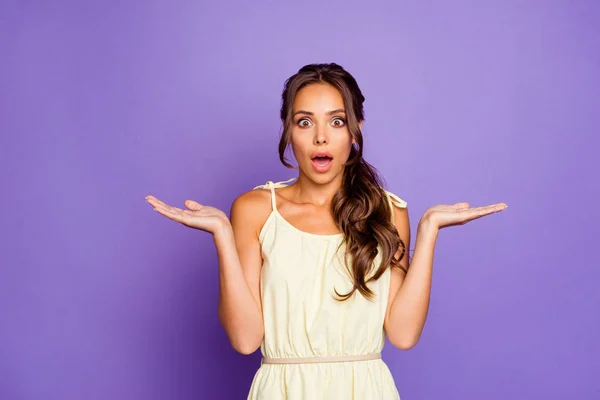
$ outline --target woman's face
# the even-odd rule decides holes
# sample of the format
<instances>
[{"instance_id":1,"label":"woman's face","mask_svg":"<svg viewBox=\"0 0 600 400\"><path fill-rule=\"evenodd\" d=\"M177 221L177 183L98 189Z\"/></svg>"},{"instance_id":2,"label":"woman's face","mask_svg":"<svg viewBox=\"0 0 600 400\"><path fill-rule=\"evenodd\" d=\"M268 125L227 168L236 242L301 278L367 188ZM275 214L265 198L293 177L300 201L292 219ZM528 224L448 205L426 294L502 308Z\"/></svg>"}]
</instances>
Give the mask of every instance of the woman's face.
<instances>
[{"instance_id":1,"label":"woman's face","mask_svg":"<svg viewBox=\"0 0 600 400\"><path fill-rule=\"evenodd\" d=\"M343 172L344 165L348 159L352 145L354 141L348 129L343 97L335 87L325 83L309 84L297 92L292 109L292 125L290 138L293 152L300 169L314 181L320 183L331 181L335 177Z\"/></svg>"}]
</instances>

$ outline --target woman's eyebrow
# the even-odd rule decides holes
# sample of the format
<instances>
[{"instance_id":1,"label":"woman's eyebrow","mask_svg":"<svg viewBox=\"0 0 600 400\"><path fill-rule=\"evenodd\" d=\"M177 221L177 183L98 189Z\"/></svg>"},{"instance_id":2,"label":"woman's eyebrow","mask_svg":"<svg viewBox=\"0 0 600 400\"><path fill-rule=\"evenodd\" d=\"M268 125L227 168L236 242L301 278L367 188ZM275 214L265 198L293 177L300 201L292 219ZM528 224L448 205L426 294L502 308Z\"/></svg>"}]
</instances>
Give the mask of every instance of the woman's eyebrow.
<instances>
[{"instance_id":1,"label":"woman's eyebrow","mask_svg":"<svg viewBox=\"0 0 600 400\"><path fill-rule=\"evenodd\" d=\"M294 111L293 116L294 116L298 114L303 114L313 116L314 114L315 113L303 110L299 110L295 112ZM327 112L327 115L331 115L339 113L345 113L345 110L343 109L337 109L335 110L334 110Z\"/></svg>"}]
</instances>

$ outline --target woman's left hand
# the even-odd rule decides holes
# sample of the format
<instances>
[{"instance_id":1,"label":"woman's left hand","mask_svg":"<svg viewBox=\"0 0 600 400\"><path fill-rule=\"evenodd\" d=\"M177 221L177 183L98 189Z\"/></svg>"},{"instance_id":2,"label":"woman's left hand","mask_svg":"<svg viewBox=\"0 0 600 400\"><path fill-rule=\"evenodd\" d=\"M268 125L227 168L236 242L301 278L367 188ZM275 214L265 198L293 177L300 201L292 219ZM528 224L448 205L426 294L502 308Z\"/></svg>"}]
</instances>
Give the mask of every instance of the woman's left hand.
<instances>
[{"instance_id":1,"label":"woman's left hand","mask_svg":"<svg viewBox=\"0 0 600 400\"><path fill-rule=\"evenodd\" d=\"M463 202L450 205L438 205L428 208L423 215L419 224L425 224L433 228L439 229L450 226L463 225L472 220L480 218L484 216L504 210L508 206L504 203L498 203L486 206L471 208L469 203Z\"/></svg>"}]
</instances>

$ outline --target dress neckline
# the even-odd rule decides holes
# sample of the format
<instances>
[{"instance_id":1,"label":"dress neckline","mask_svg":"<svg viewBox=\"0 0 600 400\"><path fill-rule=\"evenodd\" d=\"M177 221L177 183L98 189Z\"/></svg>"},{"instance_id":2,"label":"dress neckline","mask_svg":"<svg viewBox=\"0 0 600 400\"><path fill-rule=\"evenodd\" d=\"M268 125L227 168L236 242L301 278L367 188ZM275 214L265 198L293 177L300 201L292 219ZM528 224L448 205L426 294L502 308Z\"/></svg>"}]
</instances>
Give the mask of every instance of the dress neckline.
<instances>
[{"instance_id":1,"label":"dress neckline","mask_svg":"<svg viewBox=\"0 0 600 400\"><path fill-rule=\"evenodd\" d=\"M332 234L318 234L304 231L298 228L292 224L280 214L278 210L274 209L271 213L277 216L277 217L293 230L303 235L313 237L329 239L336 238L342 238L344 234L340 232Z\"/></svg>"},{"instance_id":2,"label":"dress neckline","mask_svg":"<svg viewBox=\"0 0 600 400\"><path fill-rule=\"evenodd\" d=\"M276 188L282 188L290 186L290 182L297 179L297 177L294 177L285 181L277 182L269 181L264 185L258 186L261 188L269 189L271 193L272 210L270 214L268 219L271 219L272 216L276 216L278 218L286 225L292 230L302 235L315 238L329 239L338 238L343 238L344 234L340 232L332 234L320 234L303 231L295 226L279 213L276 203Z\"/></svg>"}]
</instances>

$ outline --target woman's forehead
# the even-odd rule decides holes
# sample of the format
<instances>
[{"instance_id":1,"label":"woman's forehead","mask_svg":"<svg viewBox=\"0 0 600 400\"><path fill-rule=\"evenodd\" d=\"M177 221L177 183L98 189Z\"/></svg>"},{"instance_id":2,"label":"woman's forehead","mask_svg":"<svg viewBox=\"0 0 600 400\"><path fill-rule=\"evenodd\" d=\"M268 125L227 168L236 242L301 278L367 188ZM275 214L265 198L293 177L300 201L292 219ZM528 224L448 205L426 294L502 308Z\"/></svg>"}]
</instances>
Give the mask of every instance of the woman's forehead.
<instances>
[{"instance_id":1,"label":"woman's forehead","mask_svg":"<svg viewBox=\"0 0 600 400\"><path fill-rule=\"evenodd\" d=\"M311 84L298 91L294 100L293 107L293 114L301 110L311 113L331 113L336 110L344 110L344 104L342 94L335 88L328 84Z\"/></svg>"}]
</instances>

